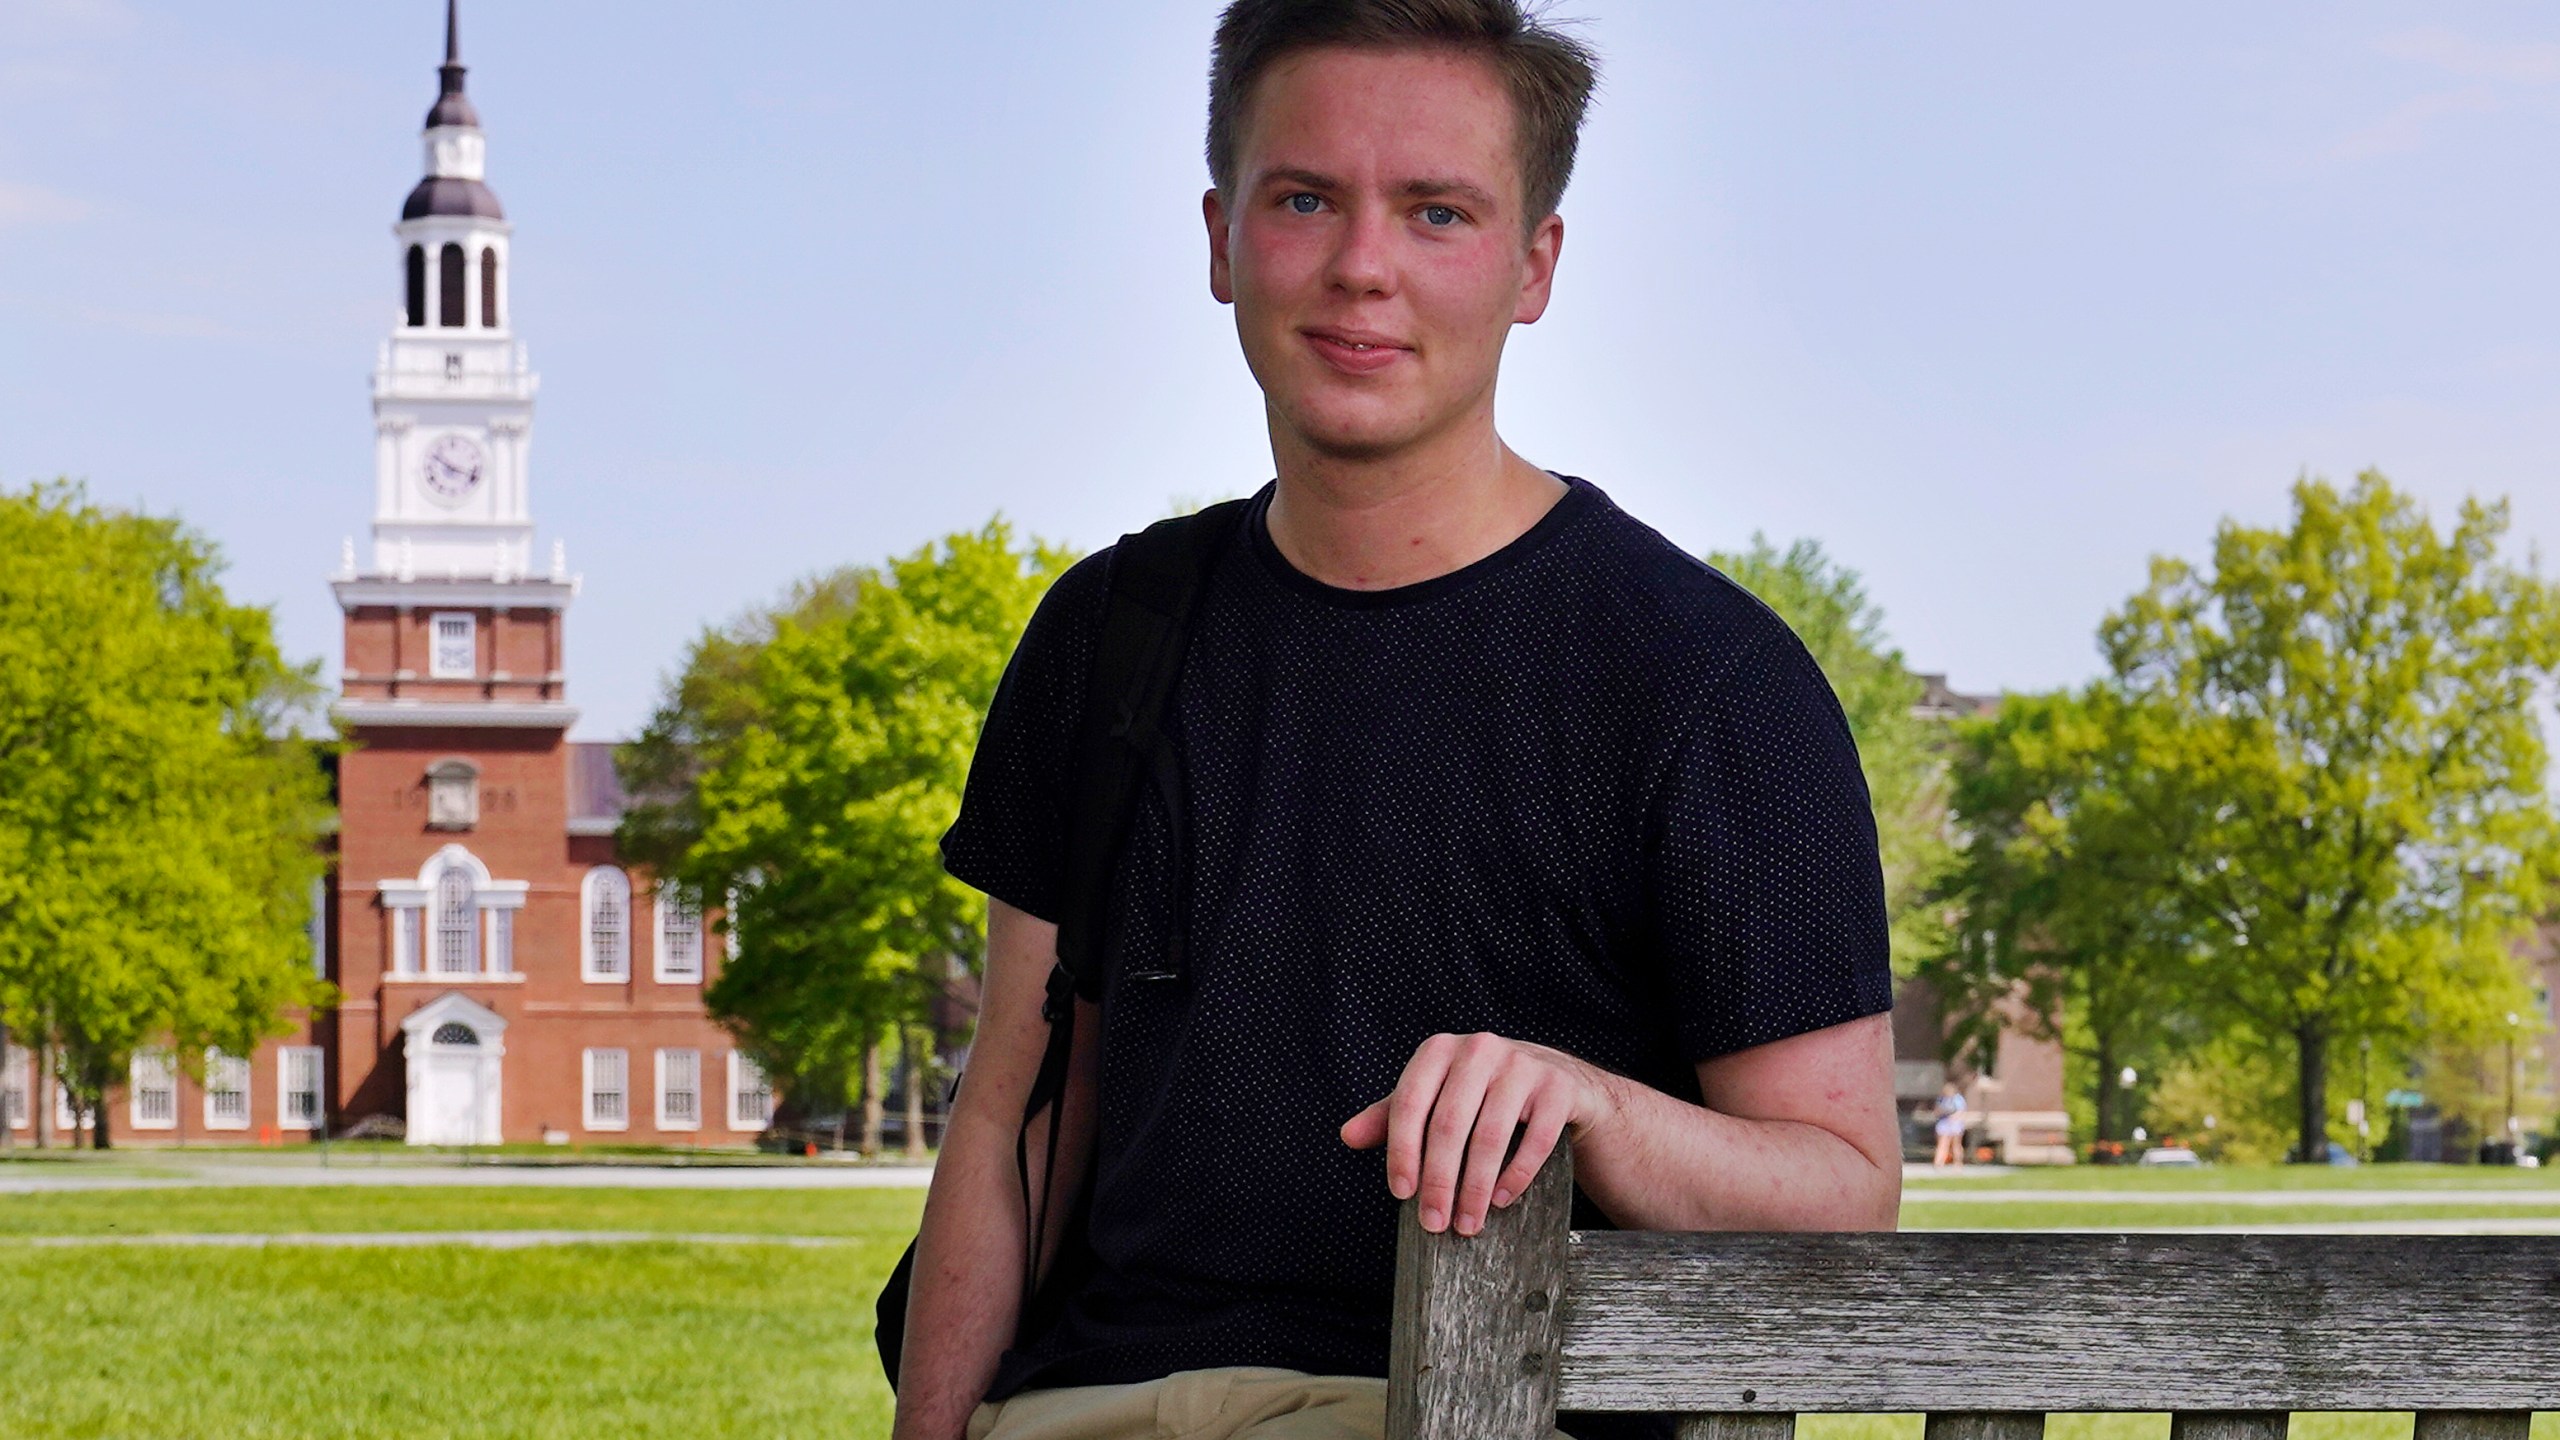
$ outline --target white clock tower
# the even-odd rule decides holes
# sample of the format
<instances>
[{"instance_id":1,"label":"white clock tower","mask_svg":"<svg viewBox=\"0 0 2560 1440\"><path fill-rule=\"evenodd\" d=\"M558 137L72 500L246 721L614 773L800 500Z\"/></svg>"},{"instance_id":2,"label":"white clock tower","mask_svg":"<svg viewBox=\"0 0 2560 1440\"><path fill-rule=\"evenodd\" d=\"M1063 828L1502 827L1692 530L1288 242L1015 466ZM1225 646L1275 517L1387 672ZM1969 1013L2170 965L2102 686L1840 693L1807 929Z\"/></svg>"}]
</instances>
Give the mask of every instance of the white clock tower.
<instances>
[{"instance_id":1,"label":"white clock tower","mask_svg":"<svg viewBox=\"0 0 2560 1440\"><path fill-rule=\"evenodd\" d=\"M528 461L536 378L512 329L508 294L510 226L485 177L486 144L477 112L465 92L452 3L448 0L446 52L439 95L427 117L423 140L425 174L408 196L396 227L404 292L396 326L380 349L372 380L376 478L371 567L376 575L505 581L528 576L533 567Z\"/></svg>"},{"instance_id":2,"label":"white clock tower","mask_svg":"<svg viewBox=\"0 0 2560 1440\"><path fill-rule=\"evenodd\" d=\"M396 227L402 305L373 369L374 505L369 558L348 540L332 587L346 616L346 652L338 717L379 741L366 727L439 726L565 728L576 714L565 702L560 621L578 587L558 544L538 563L529 504L530 427L537 384L512 327L508 288L511 226L485 178L486 144L479 115L465 91L453 0L449 0L440 88L424 125L424 176L408 194Z\"/></svg>"}]
</instances>

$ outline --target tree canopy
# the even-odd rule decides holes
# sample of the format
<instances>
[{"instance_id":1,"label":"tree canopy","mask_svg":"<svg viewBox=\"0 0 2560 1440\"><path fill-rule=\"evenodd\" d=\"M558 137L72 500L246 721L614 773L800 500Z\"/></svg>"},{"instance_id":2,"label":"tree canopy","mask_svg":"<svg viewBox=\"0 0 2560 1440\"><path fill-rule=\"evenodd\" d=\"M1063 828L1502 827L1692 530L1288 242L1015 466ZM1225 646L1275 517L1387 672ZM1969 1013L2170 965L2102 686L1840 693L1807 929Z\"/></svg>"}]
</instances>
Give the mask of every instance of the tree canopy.
<instances>
[{"instance_id":1,"label":"tree canopy","mask_svg":"<svg viewBox=\"0 0 2560 1440\"><path fill-rule=\"evenodd\" d=\"M2111 676L2081 694L2018 700L1966 736L1955 806L1967 843L1953 889L1965 912L1956 962L1989 980L2038 984L2073 1001L2098 1044L2141 1047L2181 1023L2197 1053L2282 1052L2291 1058L2293 1154L2316 1161L2329 1144L2332 1057L2342 1044L2403 1058L2490 1035L2525 993L2515 943L2551 902L2560 841L2546 789L2538 694L2560 668L2560 594L2531 567L2501 558L2505 506L2466 502L2448 533L2380 475L2367 472L2345 491L2313 478L2296 483L2286 527L2219 526L2208 565L2155 559L2148 584L2100 629Z\"/></svg>"},{"instance_id":2,"label":"tree canopy","mask_svg":"<svg viewBox=\"0 0 2560 1440\"><path fill-rule=\"evenodd\" d=\"M91 1112L142 1045L171 1044L181 1067L198 1070L205 1046L245 1055L263 1037L281 1032L287 1008L325 1003L330 989L313 976L306 930L311 885L325 867L320 845L331 811L321 746L289 729L317 694L312 667L284 661L266 609L232 603L217 583L222 563L211 544L173 519L101 509L71 485L0 494L0 755L0 1018L13 1034L52 1046L58 1073ZM99 1112L92 1133L104 1145L107 1122Z\"/></svg>"},{"instance_id":3,"label":"tree canopy","mask_svg":"<svg viewBox=\"0 0 2560 1440\"><path fill-rule=\"evenodd\" d=\"M1904 974L1943 943L1940 908L1931 894L1951 856L1946 829L1946 770L1936 748L1941 738L1931 723L1913 714L1924 687L1886 635L1882 610L1869 599L1857 573L1833 561L1810 539L1799 539L1782 552L1757 535L1747 550L1710 554L1709 562L1770 606L1802 639L1839 698L1855 740L1877 823L1897 971Z\"/></svg>"},{"instance_id":4,"label":"tree canopy","mask_svg":"<svg viewBox=\"0 0 2560 1440\"><path fill-rule=\"evenodd\" d=\"M1020 543L1000 520L874 567L851 568L801 585L781 604L698 639L643 737L621 756L626 783L640 798L622 826L626 854L703 900L736 902L726 921L733 952L705 999L788 1090L842 1095L885 1029L917 1020L954 966L976 967L983 951L983 899L941 872L937 841L954 816L984 714L1009 656L1039 597L1073 557L1049 545Z\"/></svg>"}]
</instances>

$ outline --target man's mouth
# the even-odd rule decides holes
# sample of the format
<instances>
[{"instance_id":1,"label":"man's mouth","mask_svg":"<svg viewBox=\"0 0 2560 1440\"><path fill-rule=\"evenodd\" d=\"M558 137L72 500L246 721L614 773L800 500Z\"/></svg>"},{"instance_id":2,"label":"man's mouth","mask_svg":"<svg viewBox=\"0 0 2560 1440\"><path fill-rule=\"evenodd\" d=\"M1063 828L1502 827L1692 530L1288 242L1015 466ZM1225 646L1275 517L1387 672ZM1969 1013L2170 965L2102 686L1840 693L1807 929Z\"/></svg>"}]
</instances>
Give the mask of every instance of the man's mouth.
<instances>
[{"instance_id":1,"label":"man's mouth","mask_svg":"<svg viewBox=\"0 0 2560 1440\"><path fill-rule=\"evenodd\" d=\"M1356 375L1374 374L1412 353L1409 347L1377 333L1326 328L1309 328L1301 331L1313 350L1337 370Z\"/></svg>"}]
</instances>

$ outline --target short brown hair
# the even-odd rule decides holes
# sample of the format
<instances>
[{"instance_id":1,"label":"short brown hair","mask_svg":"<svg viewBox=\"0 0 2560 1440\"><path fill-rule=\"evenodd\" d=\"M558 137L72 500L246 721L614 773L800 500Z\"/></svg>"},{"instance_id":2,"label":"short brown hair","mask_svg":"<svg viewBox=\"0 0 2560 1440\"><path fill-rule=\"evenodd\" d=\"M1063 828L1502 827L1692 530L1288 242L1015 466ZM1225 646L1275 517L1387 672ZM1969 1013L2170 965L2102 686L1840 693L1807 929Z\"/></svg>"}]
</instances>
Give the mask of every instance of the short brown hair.
<instances>
[{"instance_id":1,"label":"short brown hair","mask_svg":"<svg viewBox=\"0 0 2560 1440\"><path fill-rule=\"evenodd\" d=\"M1320 47L1453 49L1480 56L1495 67L1514 101L1526 229L1555 211L1570 178L1583 117L1596 82L1596 56L1590 48L1544 19L1538 7L1515 0L1232 0L1221 16L1213 46L1206 150L1210 173L1220 193L1231 193L1235 182L1241 111L1257 78L1285 55Z\"/></svg>"}]
</instances>

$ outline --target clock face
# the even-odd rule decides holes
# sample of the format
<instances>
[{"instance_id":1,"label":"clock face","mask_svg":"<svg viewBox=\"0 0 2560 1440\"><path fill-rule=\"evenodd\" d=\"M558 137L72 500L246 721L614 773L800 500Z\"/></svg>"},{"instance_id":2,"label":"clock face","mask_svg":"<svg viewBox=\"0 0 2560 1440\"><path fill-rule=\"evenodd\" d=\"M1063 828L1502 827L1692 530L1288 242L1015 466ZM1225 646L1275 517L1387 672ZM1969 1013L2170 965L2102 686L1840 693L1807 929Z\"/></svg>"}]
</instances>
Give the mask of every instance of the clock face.
<instances>
[{"instance_id":1,"label":"clock face","mask_svg":"<svg viewBox=\"0 0 2560 1440\"><path fill-rule=\"evenodd\" d=\"M459 434L448 434L437 439L428 450L423 461L421 477L428 496L443 504L456 506L470 496L481 480L485 466L483 452L470 437Z\"/></svg>"}]
</instances>

